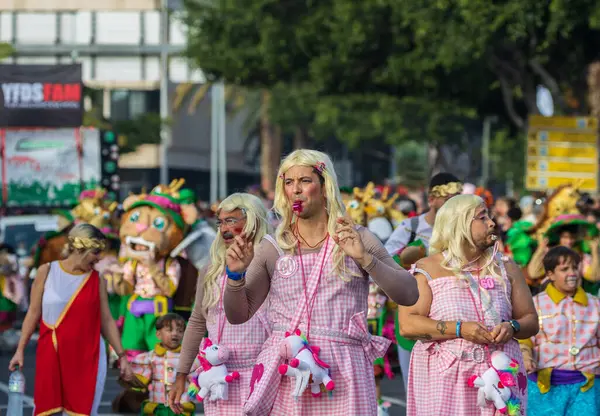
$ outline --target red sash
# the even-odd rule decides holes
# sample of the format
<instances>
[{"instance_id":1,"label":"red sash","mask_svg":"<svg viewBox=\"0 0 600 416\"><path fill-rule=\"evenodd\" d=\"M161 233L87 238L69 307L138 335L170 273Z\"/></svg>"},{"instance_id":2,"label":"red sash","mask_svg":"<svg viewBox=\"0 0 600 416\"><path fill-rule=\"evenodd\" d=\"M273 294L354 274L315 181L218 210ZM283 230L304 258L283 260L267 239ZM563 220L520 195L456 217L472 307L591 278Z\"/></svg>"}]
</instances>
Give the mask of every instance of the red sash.
<instances>
[{"instance_id":1,"label":"red sash","mask_svg":"<svg viewBox=\"0 0 600 416\"><path fill-rule=\"evenodd\" d=\"M40 325L40 334L37 347L36 362L36 377L34 390L35 416L42 416L63 410L71 414L82 415L90 415L95 395L100 348L101 315L100 310L99 275L97 271L93 271L83 281L69 301L55 325L48 325L42 319Z\"/></svg>"}]
</instances>

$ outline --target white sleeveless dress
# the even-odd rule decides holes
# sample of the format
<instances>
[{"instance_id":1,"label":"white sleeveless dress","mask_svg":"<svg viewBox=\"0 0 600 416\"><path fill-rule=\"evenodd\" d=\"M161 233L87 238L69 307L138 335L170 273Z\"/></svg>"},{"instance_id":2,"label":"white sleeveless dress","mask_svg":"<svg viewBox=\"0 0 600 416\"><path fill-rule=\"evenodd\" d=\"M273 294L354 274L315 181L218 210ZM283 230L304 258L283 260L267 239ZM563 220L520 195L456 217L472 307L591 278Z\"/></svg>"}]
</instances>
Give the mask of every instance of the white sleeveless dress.
<instances>
[{"instance_id":1,"label":"white sleeveless dress","mask_svg":"<svg viewBox=\"0 0 600 416\"><path fill-rule=\"evenodd\" d=\"M50 325L54 325L75 292L87 275L83 274L75 275L65 272L58 261L50 263L50 269L45 283L42 301L42 317L45 322ZM89 416L97 416L103 393L107 372L107 365L106 348L104 339L100 335L100 350L95 395L91 415ZM68 415L62 411L62 415Z\"/></svg>"}]
</instances>

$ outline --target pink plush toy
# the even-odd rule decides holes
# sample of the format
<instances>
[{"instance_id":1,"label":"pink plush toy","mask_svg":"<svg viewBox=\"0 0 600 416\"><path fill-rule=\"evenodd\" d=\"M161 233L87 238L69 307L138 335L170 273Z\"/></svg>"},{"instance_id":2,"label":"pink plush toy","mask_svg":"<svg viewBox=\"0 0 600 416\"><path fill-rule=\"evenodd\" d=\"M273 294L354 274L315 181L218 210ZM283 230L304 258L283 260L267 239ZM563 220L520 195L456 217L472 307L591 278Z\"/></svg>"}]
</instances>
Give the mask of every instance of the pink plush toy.
<instances>
[{"instance_id":1,"label":"pink plush toy","mask_svg":"<svg viewBox=\"0 0 600 416\"><path fill-rule=\"evenodd\" d=\"M195 398L200 402L207 399L211 401L228 399L228 384L235 380L239 380L240 376L238 372L228 373L225 363L229 357L229 349L213 344L211 340L207 338L205 342L204 348L199 351L198 357L200 364L200 368L198 369L188 390L188 394L191 398Z\"/></svg>"},{"instance_id":2,"label":"pink plush toy","mask_svg":"<svg viewBox=\"0 0 600 416\"><path fill-rule=\"evenodd\" d=\"M478 405L481 407L487 407L487 401L493 402L497 410L502 414L517 415L520 409L520 400L511 392L510 388L517 385L515 376L518 372L519 367L517 361L511 358L502 351L496 351L491 354L491 367L480 376L474 375L469 378L468 383L469 386L478 388Z\"/></svg>"},{"instance_id":3,"label":"pink plush toy","mask_svg":"<svg viewBox=\"0 0 600 416\"><path fill-rule=\"evenodd\" d=\"M296 398L300 397L305 391L312 375L312 381L310 389L313 397L317 397L321 396L321 384L324 384L326 390L331 391L335 388L335 382L330 378L329 366L319 358L319 347L309 345L306 337L302 336L301 331L297 329L293 334L286 332L286 337L282 342L280 348L280 355L285 359L289 360L289 364L282 364L279 368L279 374L295 378L295 387L292 392L292 396Z\"/></svg>"}]
</instances>

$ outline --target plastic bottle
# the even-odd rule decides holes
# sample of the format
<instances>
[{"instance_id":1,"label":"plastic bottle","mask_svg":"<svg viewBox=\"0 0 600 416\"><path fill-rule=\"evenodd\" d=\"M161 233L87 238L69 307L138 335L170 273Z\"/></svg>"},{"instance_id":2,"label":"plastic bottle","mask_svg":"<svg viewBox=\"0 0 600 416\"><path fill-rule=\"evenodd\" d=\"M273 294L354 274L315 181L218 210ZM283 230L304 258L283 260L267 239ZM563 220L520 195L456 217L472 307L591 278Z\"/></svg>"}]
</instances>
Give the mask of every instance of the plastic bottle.
<instances>
[{"instance_id":1,"label":"plastic bottle","mask_svg":"<svg viewBox=\"0 0 600 416\"><path fill-rule=\"evenodd\" d=\"M13 372L11 374L9 378L9 396L7 412L7 416L23 416L23 398L25 391L25 378L24 374L20 370L17 365L17 369Z\"/></svg>"}]
</instances>

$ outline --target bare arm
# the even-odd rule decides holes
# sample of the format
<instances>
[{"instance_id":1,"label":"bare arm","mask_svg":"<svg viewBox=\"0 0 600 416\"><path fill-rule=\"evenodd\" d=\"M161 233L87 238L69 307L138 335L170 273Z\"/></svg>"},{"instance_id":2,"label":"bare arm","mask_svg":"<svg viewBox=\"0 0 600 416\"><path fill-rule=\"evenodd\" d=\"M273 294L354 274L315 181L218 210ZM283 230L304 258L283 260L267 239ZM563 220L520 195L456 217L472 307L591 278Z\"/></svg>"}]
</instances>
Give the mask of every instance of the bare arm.
<instances>
[{"instance_id":1,"label":"bare arm","mask_svg":"<svg viewBox=\"0 0 600 416\"><path fill-rule=\"evenodd\" d=\"M519 322L520 326L520 331L513 336L518 339L527 339L537 334L539 330L539 326L538 317L531 294L530 290L526 282L521 270L513 260L511 260L505 263L508 276L511 282L512 288L511 300L513 311L513 318Z\"/></svg>"},{"instance_id":2,"label":"bare arm","mask_svg":"<svg viewBox=\"0 0 600 416\"><path fill-rule=\"evenodd\" d=\"M193 363L198 353L201 342L205 335L206 331L206 319L202 309L204 293L204 278L207 268L204 268L198 278L194 307L184 334L179 361L177 369L178 377L181 375L185 376L189 373Z\"/></svg>"},{"instance_id":3,"label":"bare arm","mask_svg":"<svg viewBox=\"0 0 600 416\"><path fill-rule=\"evenodd\" d=\"M408 306L413 305L419 300L419 292L417 283L413 275L398 265L393 259L377 237L364 227L359 229L365 250L368 254L360 266L364 269L364 270L391 299L399 305L403 305Z\"/></svg>"},{"instance_id":4,"label":"bare arm","mask_svg":"<svg viewBox=\"0 0 600 416\"><path fill-rule=\"evenodd\" d=\"M267 297L270 289L270 282L273 270L272 265L278 254L276 249L271 242L267 240L263 240L256 249L253 259L246 272L246 276L240 280L236 281L228 279L225 290L224 297L224 308L227 318L230 323L235 325L247 322L259 309Z\"/></svg>"},{"instance_id":5,"label":"bare arm","mask_svg":"<svg viewBox=\"0 0 600 416\"><path fill-rule=\"evenodd\" d=\"M36 276L32 284L30 299L30 304L22 326L22 331L17 350L23 352L33 333L36 329L42 315L42 300L45 284L50 268L48 263L47 263L40 266L37 271Z\"/></svg>"},{"instance_id":6,"label":"bare arm","mask_svg":"<svg viewBox=\"0 0 600 416\"><path fill-rule=\"evenodd\" d=\"M527 267L527 272L530 279L535 280L541 279L545 276L545 272L543 266L543 259L545 255L547 250L545 245L540 244L537 248L532 257Z\"/></svg>"},{"instance_id":7,"label":"bare arm","mask_svg":"<svg viewBox=\"0 0 600 416\"><path fill-rule=\"evenodd\" d=\"M121 343L121 338L115 322L111 314L108 301L108 297L105 278L100 278L100 291L101 313L101 332L103 336L113 348L118 355L122 354L124 350Z\"/></svg>"},{"instance_id":8,"label":"bare arm","mask_svg":"<svg viewBox=\"0 0 600 416\"><path fill-rule=\"evenodd\" d=\"M447 340L456 338L456 328L457 322L436 321L429 318L430 309L432 300L432 293L426 278L423 274L417 273L415 276L418 286L419 294L419 300L412 306L399 306L398 310L400 326L400 332L403 337L418 340Z\"/></svg>"}]
</instances>

